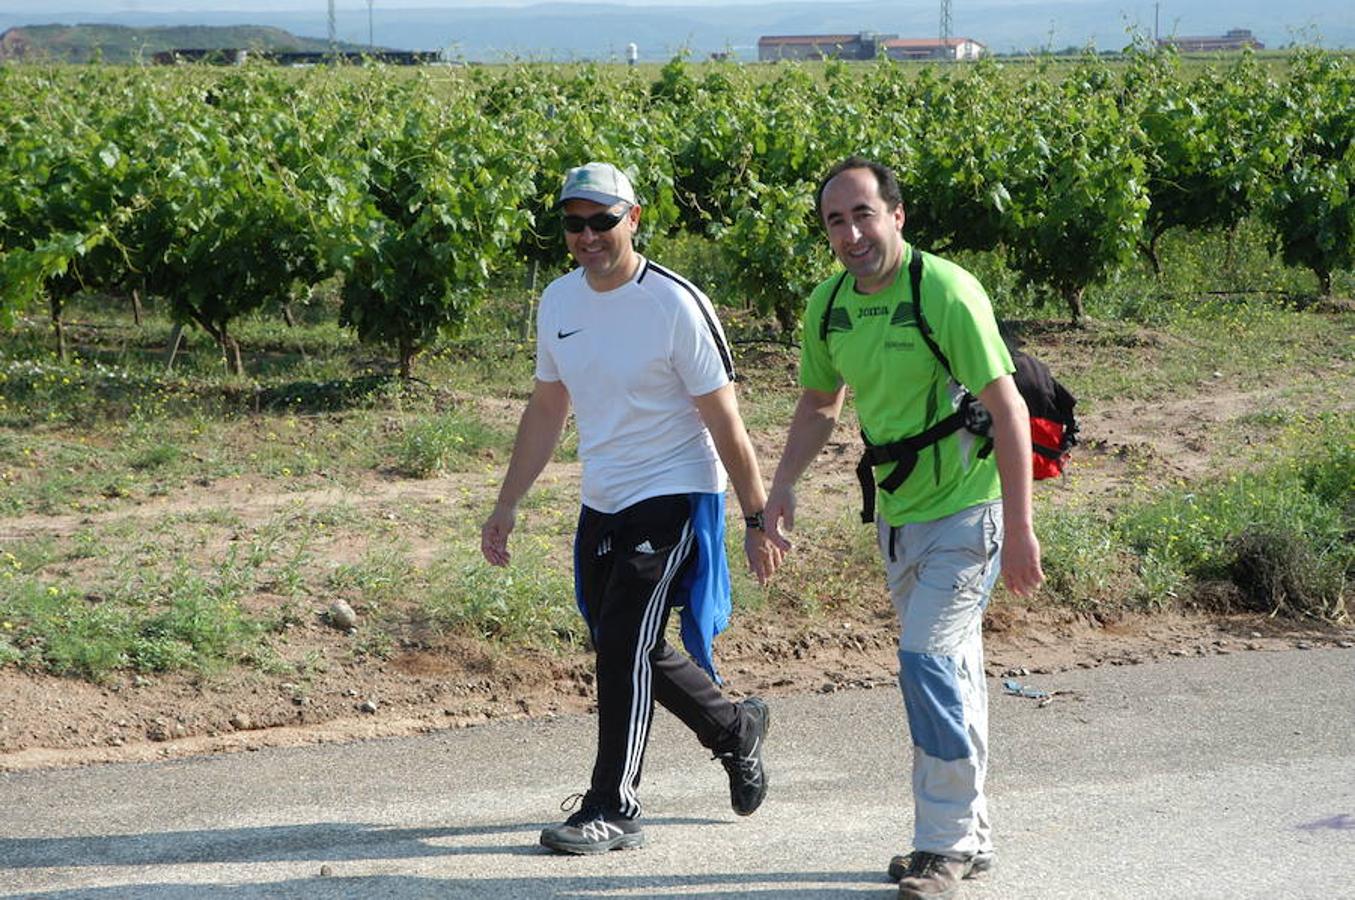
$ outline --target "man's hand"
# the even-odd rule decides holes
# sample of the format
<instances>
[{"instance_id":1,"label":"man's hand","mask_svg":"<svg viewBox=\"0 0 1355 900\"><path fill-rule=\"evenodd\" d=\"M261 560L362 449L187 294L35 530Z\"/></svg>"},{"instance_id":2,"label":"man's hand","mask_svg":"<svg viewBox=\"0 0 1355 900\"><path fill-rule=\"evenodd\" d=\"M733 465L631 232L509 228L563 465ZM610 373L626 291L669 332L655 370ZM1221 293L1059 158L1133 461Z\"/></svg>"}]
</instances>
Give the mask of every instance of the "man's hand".
<instances>
[{"instance_id":1,"label":"man's hand","mask_svg":"<svg viewBox=\"0 0 1355 900\"><path fill-rule=\"evenodd\" d=\"M1005 587L1016 597L1027 597L1033 595L1044 579L1041 564L1041 549L1032 527L1012 529L1005 533L1001 555L1001 567Z\"/></svg>"},{"instance_id":2,"label":"man's hand","mask_svg":"<svg viewBox=\"0 0 1355 900\"><path fill-rule=\"evenodd\" d=\"M764 521L768 540L780 550L783 554L791 549L791 544L784 533L793 530L796 499L792 488L773 485L764 508ZM783 521L785 530L781 530Z\"/></svg>"},{"instance_id":3,"label":"man's hand","mask_svg":"<svg viewBox=\"0 0 1355 900\"><path fill-rule=\"evenodd\" d=\"M508 538L515 526L515 512L513 508L496 505L482 527L481 544L482 553L487 561L494 566L506 566L510 560L507 544Z\"/></svg>"},{"instance_id":4,"label":"man's hand","mask_svg":"<svg viewBox=\"0 0 1355 900\"><path fill-rule=\"evenodd\" d=\"M760 584L766 585L783 560L783 551L767 532L756 528L746 528L744 546L750 568Z\"/></svg>"},{"instance_id":5,"label":"man's hand","mask_svg":"<svg viewBox=\"0 0 1355 900\"><path fill-rule=\"evenodd\" d=\"M990 382L979 394L979 399L992 416L994 447L1001 485L1003 515L1005 526L1001 565L1005 585L1014 596L1023 597L1032 595L1044 580L1040 560L1040 546L1032 526L1032 473L1029 413L1011 375L1003 375Z\"/></svg>"},{"instance_id":6,"label":"man's hand","mask_svg":"<svg viewBox=\"0 0 1355 900\"><path fill-rule=\"evenodd\" d=\"M770 539L786 553L792 547L785 534L794 528L796 503L793 486L821 451L831 435L841 411L845 396L845 385L839 385L834 391L821 391L805 387L797 403L780 461L764 509L765 526Z\"/></svg>"}]
</instances>

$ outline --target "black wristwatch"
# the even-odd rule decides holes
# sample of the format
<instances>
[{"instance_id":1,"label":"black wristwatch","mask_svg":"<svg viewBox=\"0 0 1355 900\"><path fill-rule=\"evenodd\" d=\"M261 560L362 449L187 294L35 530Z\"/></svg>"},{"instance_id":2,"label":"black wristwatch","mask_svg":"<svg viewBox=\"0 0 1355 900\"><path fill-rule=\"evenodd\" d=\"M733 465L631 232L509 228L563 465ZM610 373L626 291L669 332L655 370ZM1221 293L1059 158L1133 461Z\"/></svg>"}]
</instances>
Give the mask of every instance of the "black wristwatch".
<instances>
[{"instance_id":1,"label":"black wristwatch","mask_svg":"<svg viewBox=\"0 0 1355 900\"><path fill-rule=\"evenodd\" d=\"M764 511L760 510L758 512L744 517L745 526L749 529L754 529L766 532L765 526Z\"/></svg>"}]
</instances>

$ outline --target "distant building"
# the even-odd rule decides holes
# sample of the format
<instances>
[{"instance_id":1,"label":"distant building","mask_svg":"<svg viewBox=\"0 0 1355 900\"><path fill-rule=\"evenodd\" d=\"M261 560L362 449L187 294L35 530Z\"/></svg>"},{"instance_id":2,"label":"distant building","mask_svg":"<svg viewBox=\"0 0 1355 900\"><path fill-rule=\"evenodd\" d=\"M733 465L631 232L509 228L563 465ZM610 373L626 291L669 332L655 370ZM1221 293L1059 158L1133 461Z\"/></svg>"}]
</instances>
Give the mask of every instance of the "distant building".
<instances>
[{"instance_id":1,"label":"distant building","mask_svg":"<svg viewBox=\"0 0 1355 900\"><path fill-rule=\"evenodd\" d=\"M249 51L233 48L219 49L177 49L155 53L152 61L158 65L169 65L192 62L205 62L224 65L241 65L251 56L283 66L318 65L336 61L352 64L371 62L393 65L415 65L436 63L442 60L439 52L379 51L342 51L335 53L327 51Z\"/></svg>"},{"instance_id":2,"label":"distant building","mask_svg":"<svg viewBox=\"0 0 1355 900\"><path fill-rule=\"evenodd\" d=\"M986 45L966 37L953 37L945 40L933 39L892 39L885 41L886 54L892 59L902 60L923 59L976 60L986 52Z\"/></svg>"},{"instance_id":3,"label":"distant building","mask_svg":"<svg viewBox=\"0 0 1355 900\"><path fill-rule=\"evenodd\" d=\"M280 65L319 65L335 60L355 65L367 62L404 66L434 64L442 61L442 54L437 51L414 51L370 50L371 51L309 52L265 52L258 54Z\"/></svg>"},{"instance_id":4,"label":"distant building","mask_svg":"<svg viewBox=\"0 0 1355 900\"><path fill-rule=\"evenodd\" d=\"M896 35L873 32L863 32L856 34L760 36L758 43L758 57L760 61L788 60L819 60L829 58L849 60L870 60L882 54L897 60L936 59L960 60L976 59L987 50L984 44L965 37L954 37L944 41L937 39L900 39Z\"/></svg>"},{"instance_id":5,"label":"distant building","mask_svg":"<svg viewBox=\"0 0 1355 900\"><path fill-rule=\"evenodd\" d=\"M758 57L760 61L789 60L819 60L827 58L860 59L874 58L879 40L888 36L864 32L859 34L761 36L758 41Z\"/></svg>"},{"instance_id":6,"label":"distant building","mask_svg":"<svg viewBox=\"0 0 1355 900\"><path fill-rule=\"evenodd\" d=\"M1249 48L1257 50L1264 49L1264 44L1255 38L1250 29L1232 29L1222 36L1198 36L1172 37L1158 40L1160 46L1170 46L1182 52L1234 51Z\"/></svg>"}]
</instances>

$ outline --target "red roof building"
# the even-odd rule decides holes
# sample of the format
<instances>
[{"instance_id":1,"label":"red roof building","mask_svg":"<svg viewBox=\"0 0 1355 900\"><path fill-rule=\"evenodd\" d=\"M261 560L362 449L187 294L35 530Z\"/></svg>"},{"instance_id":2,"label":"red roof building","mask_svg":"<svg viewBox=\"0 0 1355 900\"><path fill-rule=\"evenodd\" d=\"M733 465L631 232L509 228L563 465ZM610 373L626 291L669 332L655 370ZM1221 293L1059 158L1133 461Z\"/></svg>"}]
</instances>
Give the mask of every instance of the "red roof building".
<instances>
[{"instance_id":1,"label":"red roof building","mask_svg":"<svg viewBox=\"0 0 1355 900\"><path fill-rule=\"evenodd\" d=\"M849 60L868 60L884 54L892 59L944 59L953 60L976 59L986 51L985 45L968 38L958 37L942 41L938 39L901 39L894 35L867 31L856 34L796 35L760 36L758 43L758 57L761 62L785 59L802 60L818 60L830 58Z\"/></svg>"}]
</instances>

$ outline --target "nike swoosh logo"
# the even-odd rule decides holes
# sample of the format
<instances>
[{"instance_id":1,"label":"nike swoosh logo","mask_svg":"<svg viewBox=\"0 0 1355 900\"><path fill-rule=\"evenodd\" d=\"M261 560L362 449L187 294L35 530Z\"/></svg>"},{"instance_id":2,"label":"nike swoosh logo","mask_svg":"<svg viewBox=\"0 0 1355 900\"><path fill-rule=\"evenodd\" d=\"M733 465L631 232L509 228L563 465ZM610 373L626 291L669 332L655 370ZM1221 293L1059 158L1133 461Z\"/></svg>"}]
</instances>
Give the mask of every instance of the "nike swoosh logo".
<instances>
[{"instance_id":1,"label":"nike swoosh logo","mask_svg":"<svg viewBox=\"0 0 1355 900\"><path fill-rule=\"evenodd\" d=\"M568 332L557 330L557 338L562 340L567 338L577 333L584 329L576 329Z\"/></svg>"}]
</instances>

